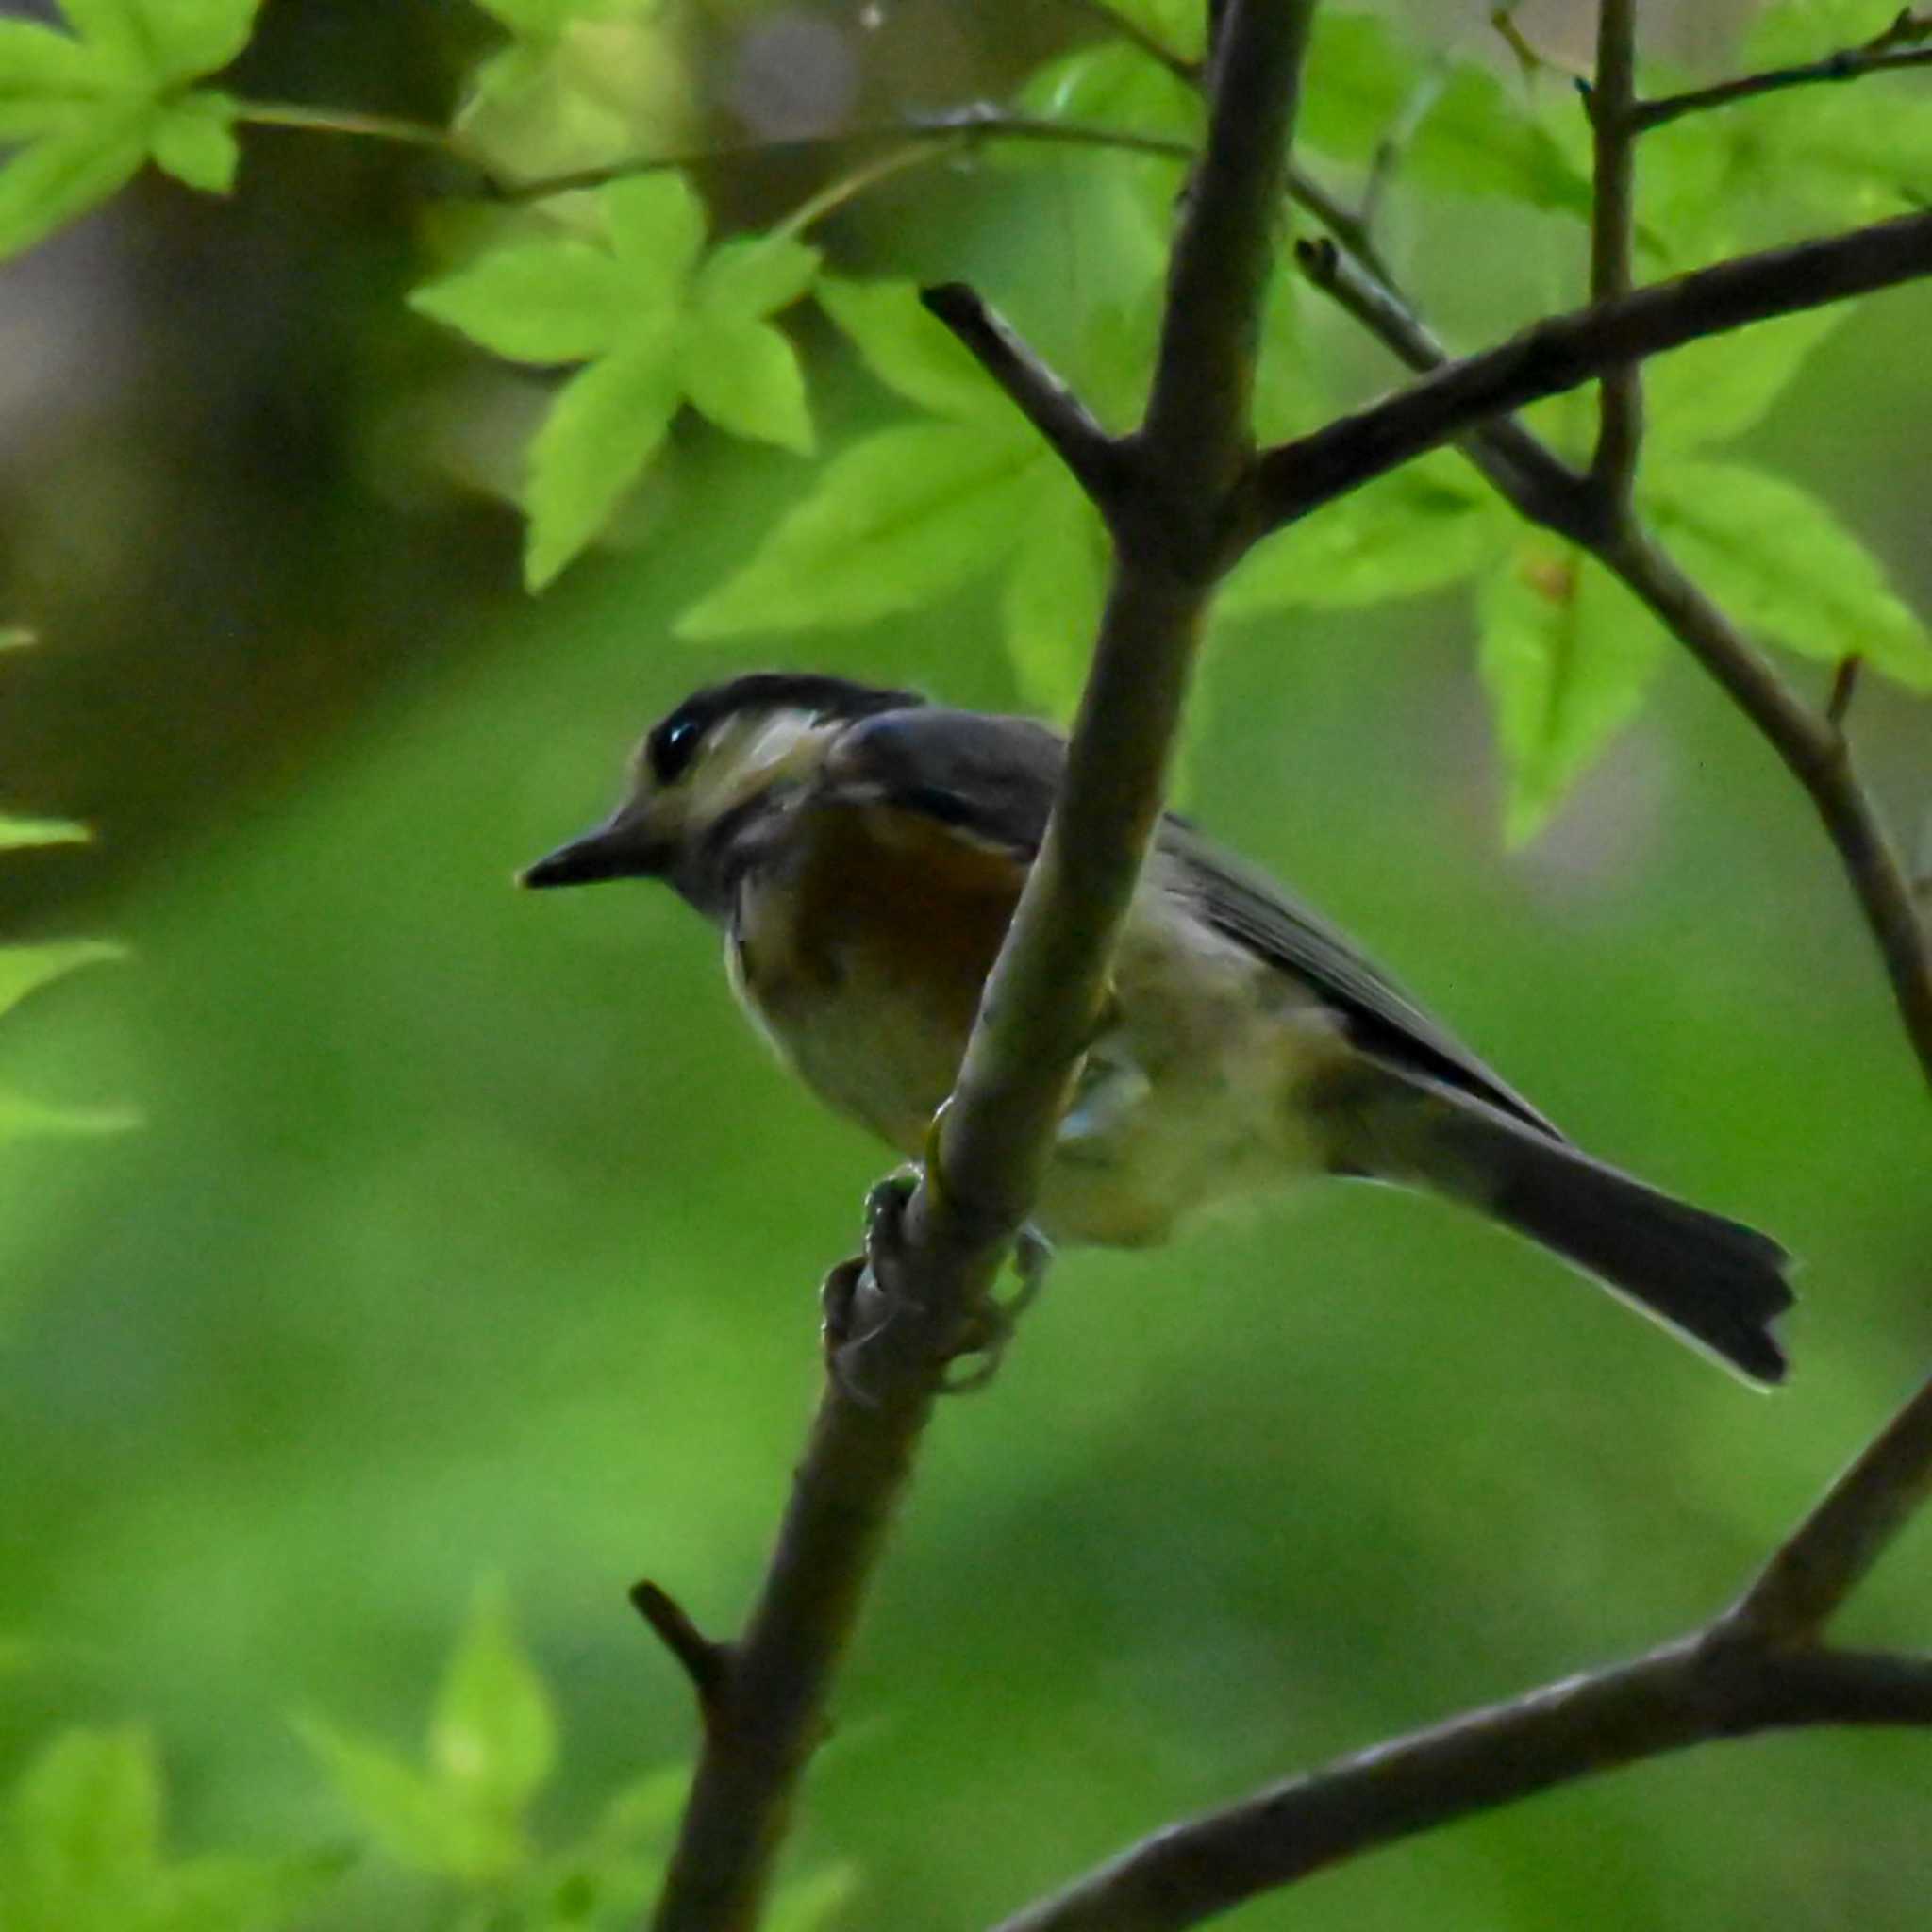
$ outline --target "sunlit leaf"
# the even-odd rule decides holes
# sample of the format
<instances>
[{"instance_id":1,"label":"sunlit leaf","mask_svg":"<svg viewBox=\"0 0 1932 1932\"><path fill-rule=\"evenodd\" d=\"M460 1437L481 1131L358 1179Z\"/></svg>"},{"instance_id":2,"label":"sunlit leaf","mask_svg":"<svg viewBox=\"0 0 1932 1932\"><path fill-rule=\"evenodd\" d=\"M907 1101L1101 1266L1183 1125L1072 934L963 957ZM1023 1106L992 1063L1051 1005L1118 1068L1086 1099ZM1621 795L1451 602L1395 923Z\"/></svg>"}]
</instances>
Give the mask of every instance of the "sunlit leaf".
<instances>
[{"instance_id":1,"label":"sunlit leaf","mask_svg":"<svg viewBox=\"0 0 1932 1932\"><path fill-rule=\"evenodd\" d=\"M94 70L105 78L111 76L118 85L151 88L158 74L142 0L59 0L60 10L85 45Z\"/></svg>"},{"instance_id":2,"label":"sunlit leaf","mask_svg":"<svg viewBox=\"0 0 1932 1932\"><path fill-rule=\"evenodd\" d=\"M1195 146L1205 126L1205 110L1200 91L1127 43L1113 41L1054 58L1027 77L1015 101L1019 111L1093 127L1161 137ZM1015 142L1005 145L1006 158L1023 163L1043 161L1053 151L1048 142ZM1164 163L1171 170L1180 162Z\"/></svg>"},{"instance_id":3,"label":"sunlit leaf","mask_svg":"<svg viewBox=\"0 0 1932 1932\"><path fill-rule=\"evenodd\" d=\"M1681 459L1662 465L1646 484L1647 504L1675 558L1736 621L1807 656L1835 662L1852 655L1913 689L1932 690L1932 646L1923 624L1891 589L1880 563L1824 503L1788 479L1742 465Z\"/></svg>"},{"instance_id":4,"label":"sunlit leaf","mask_svg":"<svg viewBox=\"0 0 1932 1932\"><path fill-rule=\"evenodd\" d=\"M1478 594L1481 675L1488 691L1507 777L1506 839L1521 844L1541 830L1574 781L1639 707L1662 659L1662 632L1641 607L1599 566L1580 554L1534 537L1522 541L1485 575Z\"/></svg>"},{"instance_id":5,"label":"sunlit leaf","mask_svg":"<svg viewBox=\"0 0 1932 1932\"><path fill-rule=\"evenodd\" d=\"M798 299L811 287L822 258L819 251L787 236L739 237L722 242L707 257L691 287L694 306L703 312L758 319L773 314Z\"/></svg>"},{"instance_id":6,"label":"sunlit leaf","mask_svg":"<svg viewBox=\"0 0 1932 1932\"><path fill-rule=\"evenodd\" d=\"M923 308L914 283L893 280L857 282L824 276L816 286L816 299L855 346L870 372L891 390L933 413L961 422L1012 421L1011 405L949 331Z\"/></svg>"},{"instance_id":7,"label":"sunlit leaf","mask_svg":"<svg viewBox=\"0 0 1932 1932\"><path fill-rule=\"evenodd\" d=\"M821 1932L856 1894L859 1884L858 1869L850 1864L834 1865L780 1888L764 1920L765 1932Z\"/></svg>"},{"instance_id":8,"label":"sunlit leaf","mask_svg":"<svg viewBox=\"0 0 1932 1932\"><path fill-rule=\"evenodd\" d=\"M88 842L92 835L86 825L72 821L18 817L0 814L0 851L61 844Z\"/></svg>"},{"instance_id":9,"label":"sunlit leaf","mask_svg":"<svg viewBox=\"0 0 1932 1932\"><path fill-rule=\"evenodd\" d=\"M1408 104L1421 81L1423 70L1411 44L1380 14L1325 7L1316 15L1297 123L1297 138L1322 153L1357 163L1370 159Z\"/></svg>"},{"instance_id":10,"label":"sunlit leaf","mask_svg":"<svg viewBox=\"0 0 1932 1932\"><path fill-rule=\"evenodd\" d=\"M624 0L476 0L476 4L520 38L539 40L554 37L577 19L592 19L611 13Z\"/></svg>"},{"instance_id":11,"label":"sunlit leaf","mask_svg":"<svg viewBox=\"0 0 1932 1932\"><path fill-rule=\"evenodd\" d=\"M1328 506L1301 523L1267 539L1236 569L1219 607L1225 615L1244 617L1290 608L1341 608L1423 593L1461 579L1475 567L1487 525L1474 487L1446 464L1412 465Z\"/></svg>"},{"instance_id":12,"label":"sunlit leaf","mask_svg":"<svg viewBox=\"0 0 1932 1932\"><path fill-rule=\"evenodd\" d=\"M158 1860L162 1791L152 1745L143 1732L131 1728L110 1731L75 1728L58 1737L22 1772L10 1796L8 1873L25 1906L21 1917L33 1932L92 1932L121 1922L137 1910Z\"/></svg>"},{"instance_id":13,"label":"sunlit leaf","mask_svg":"<svg viewBox=\"0 0 1932 1932\"><path fill-rule=\"evenodd\" d=\"M534 363L561 363L587 359L605 352L621 340L631 318L625 278L608 252L580 241L561 238L497 247L466 268L415 290L408 299L417 311L456 329L498 356Z\"/></svg>"},{"instance_id":14,"label":"sunlit leaf","mask_svg":"<svg viewBox=\"0 0 1932 1932\"><path fill-rule=\"evenodd\" d=\"M448 1669L432 1718L429 1738L430 1763L442 1782L514 1817L554 1771L557 1754L557 1724L548 1690L515 1638L500 1592L487 1591L481 1598Z\"/></svg>"},{"instance_id":15,"label":"sunlit leaf","mask_svg":"<svg viewBox=\"0 0 1932 1932\"><path fill-rule=\"evenodd\" d=\"M1157 44L1180 58L1197 61L1205 52L1208 8L1197 0L1107 0L1109 10L1141 28Z\"/></svg>"},{"instance_id":16,"label":"sunlit leaf","mask_svg":"<svg viewBox=\"0 0 1932 1932\"><path fill-rule=\"evenodd\" d=\"M1740 71L1754 71L1804 63L1871 42L1891 25L1900 10L1894 0L1774 0L1758 11L1742 42Z\"/></svg>"},{"instance_id":17,"label":"sunlit leaf","mask_svg":"<svg viewBox=\"0 0 1932 1932\"><path fill-rule=\"evenodd\" d=\"M151 112L144 107L89 119L69 131L50 134L17 155L0 169L0 261L25 249L56 229L109 198L138 172L146 157Z\"/></svg>"},{"instance_id":18,"label":"sunlit leaf","mask_svg":"<svg viewBox=\"0 0 1932 1932\"><path fill-rule=\"evenodd\" d=\"M131 8L138 16L138 25L158 81L176 82L217 71L232 62L247 45L260 0L140 0Z\"/></svg>"},{"instance_id":19,"label":"sunlit leaf","mask_svg":"<svg viewBox=\"0 0 1932 1932\"><path fill-rule=\"evenodd\" d=\"M112 942L100 941L70 941L0 947L0 1014L5 1014L31 993L86 965L125 958L125 949Z\"/></svg>"},{"instance_id":20,"label":"sunlit leaf","mask_svg":"<svg viewBox=\"0 0 1932 1932\"><path fill-rule=\"evenodd\" d=\"M677 634L695 639L812 625L851 625L922 606L992 568L1016 541L1027 501L1028 472L1046 458L1022 424L1006 435L961 424L924 423L886 430L857 444L824 465L810 494L779 522L739 573L682 615Z\"/></svg>"},{"instance_id":21,"label":"sunlit leaf","mask_svg":"<svg viewBox=\"0 0 1932 1932\"><path fill-rule=\"evenodd\" d=\"M207 1857L183 1863L160 1873L149 1889L145 1911L140 1922L141 1932L278 1932L340 1878L352 1861L348 1853L337 1851L295 1854L278 1857Z\"/></svg>"},{"instance_id":22,"label":"sunlit leaf","mask_svg":"<svg viewBox=\"0 0 1932 1932\"><path fill-rule=\"evenodd\" d=\"M1403 176L1426 186L1467 195L1507 198L1541 208L1588 216L1591 204L1590 182L1565 156L1560 146L1489 70L1464 64L1455 68L1404 151Z\"/></svg>"},{"instance_id":23,"label":"sunlit leaf","mask_svg":"<svg viewBox=\"0 0 1932 1932\"><path fill-rule=\"evenodd\" d=\"M772 325L741 317L698 315L681 334L677 369L684 391L693 406L719 426L737 436L772 442L799 454L810 453L813 438L804 375L790 341Z\"/></svg>"},{"instance_id":24,"label":"sunlit leaf","mask_svg":"<svg viewBox=\"0 0 1932 1932\"><path fill-rule=\"evenodd\" d=\"M76 121L98 111L102 103L120 91L115 77L103 73L92 50L75 38L31 22L0 20L0 141L22 142L50 132L73 130Z\"/></svg>"},{"instance_id":25,"label":"sunlit leaf","mask_svg":"<svg viewBox=\"0 0 1932 1932\"><path fill-rule=\"evenodd\" d=\"M593 1842L610 1851L630 1848L642 1839L666 1830L675 1822L690 1787L691 1773L687 1765L672 1764L648 1773L622 1787L607 1802L592 1834Z\"/></svg>"},{"instance_id":26,"label":"sunlit leaf","mask_svg":"<svg viewBox=\"0 0 1932 1932\"><path fill-rule=\"evenodd\" d=\"M602 192L601 203L613 255L626 273L627 286L637 293L658 298L668 307L675 302L703 248L707 226L706 211L694 190L680 172L666 170L613 182Z\"/></svg>"},{"instance_id":27,"label":"sunlit leaf","mask_svg":"<svg viewBox=\"0 0 1932 1932\"><path fill-rule=\"evenodd\" d=\"M1006 646L1026 708L1063 722L1071 719L1083 687L1097 631L1106 586L1106 540L1097 513L1082 491L1057 464L1045 464L1035 474L1031 499L1024 510L1017 545L1001 600Z\"/></svg>"},{"instance_id":28,"label":"sunlit leaf","mask_svg":"<svg viewBox=\"0 0 1932 1932\"><path fill-rule=\"evenodd\" d=\"M450 1790L388 1749L310 1718L297 1728L324 1765L341 1798L375 1842L394 1861L415 1871L464 1879L501 1877L519 1862L523 1850L513 1823L490 1819L457 1790Z\"/></svg>"},{"instance_id":29,"label":"sunlit leaf","mask_svg":"<svg viewBox=\"0 0 1932 1932\"><path fill-rule=\"evenodd\" d=\"M1750 427L1767 412L1810 354L1848 314L1847 308L1841 305L1806 311L1696 341L1648 365L1646 415L1654 442L1681 448L1733 438Z\"/></svg>"},{"instance_id":30,"label":"sunlit leaf","mask_svg":"<svg viewBox=\"0 0 1932 1932\"><path fill-rule=\"evenodd\" d=\"M1787 202L1793 199L1848 220L1867 220L1923 208L1932 195L1932 96L1902 75L1897 83L1879 75L1844 90L1803 90L1762 97L1729 111L1731 132L1741 147L1740 166L1768 192Z\"/></svg>"},{"instance_id":31,"label":"sunlit leaf","mask_svg":"<svg viewBox=\"0 0 1932 1932\"><path fill-rule=\"evenodd\" d=\"M524 500L530 523L525 557L525 581L533 591L547 583L595 537L662 441L679 399L673 330L666 328L658 338L625 348L586 367L564 385L531 446L529 480Z\"/></svg>"},{"instance_id":32,"label":"sunlit leaf","mask_svg":"<svg viewBox=\"0 0 1932 1932\"><path fill-rule=\"evenodd\" d=\"M160 169L191 187L206 192L227 193L232 190L242 153L234 132L235 104L227 95L199 91L160 109L150 135L150 156Z\"/></svg>"},{"instance_id":33,"label":"sunlit leaf","mask_svg":"<svg viewBox=\"0 0 1932 1932\"><path fill-rule=\"evenodd\" d=\"M0 1090L0 1141L54 1137L91 1137L129 1132L142 1124L139 1111L126 1106L92 1106L42 1102Z\"/></svg>"}]
</instances>

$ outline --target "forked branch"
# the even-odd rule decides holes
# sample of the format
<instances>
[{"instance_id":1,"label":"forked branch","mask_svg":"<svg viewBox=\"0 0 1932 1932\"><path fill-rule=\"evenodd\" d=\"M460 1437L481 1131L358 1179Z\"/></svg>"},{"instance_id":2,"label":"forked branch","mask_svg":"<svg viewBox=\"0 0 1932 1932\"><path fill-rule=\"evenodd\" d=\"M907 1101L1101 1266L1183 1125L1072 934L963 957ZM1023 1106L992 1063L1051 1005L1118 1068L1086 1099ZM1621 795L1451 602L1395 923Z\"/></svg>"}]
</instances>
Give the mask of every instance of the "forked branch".
<instances>
[{"instance_id":1,"label":"forked branch","mask_svg":"<svg viewBox=\"0 0 1932 1932\"><path fill-rule=\"evenodd\" d=\"M1806 1518L1737 1607L1692 1634L1632 1662L1573 1677L1362 1752L1149 1838L1058 1892L1003 1922L995 1932L1180 1932L1266 1890L1285 1887L1361 1853L1587 1776L1690 1746L1774 1729L1833 1724L1932 1725L1932 1658L1820 1648L1814 1640L1932 1488L1932 1383L1926 1385Z\"/></svg>"}]
</instances>

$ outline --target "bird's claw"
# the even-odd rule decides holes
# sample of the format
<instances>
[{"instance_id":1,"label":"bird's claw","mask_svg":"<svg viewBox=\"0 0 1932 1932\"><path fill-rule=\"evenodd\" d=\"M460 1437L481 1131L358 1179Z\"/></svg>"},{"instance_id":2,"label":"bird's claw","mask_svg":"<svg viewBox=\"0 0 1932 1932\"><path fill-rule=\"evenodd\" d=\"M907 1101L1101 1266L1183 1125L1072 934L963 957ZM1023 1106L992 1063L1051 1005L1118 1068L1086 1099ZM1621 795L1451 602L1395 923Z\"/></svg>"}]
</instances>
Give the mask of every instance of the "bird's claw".
<instances>
[{"instance_id":1,"label":"bird's claw","mask_svg":"<svg viewBox=\"0 0 1932 1932\"><path fill-rule=\"evenodd\" d=\"M1038 1299L1051 1264L1053 1250L1045 1237L1030 1224L1020 1230L1011 1260L1020 1286L1007 1298L989 1294L967 1316L958 1335L947 1372L940 1385L940 1393L958 1395L976 1392L993 1380L1016 1331L1019 1317Z\"/></svg>"}]
</instances>

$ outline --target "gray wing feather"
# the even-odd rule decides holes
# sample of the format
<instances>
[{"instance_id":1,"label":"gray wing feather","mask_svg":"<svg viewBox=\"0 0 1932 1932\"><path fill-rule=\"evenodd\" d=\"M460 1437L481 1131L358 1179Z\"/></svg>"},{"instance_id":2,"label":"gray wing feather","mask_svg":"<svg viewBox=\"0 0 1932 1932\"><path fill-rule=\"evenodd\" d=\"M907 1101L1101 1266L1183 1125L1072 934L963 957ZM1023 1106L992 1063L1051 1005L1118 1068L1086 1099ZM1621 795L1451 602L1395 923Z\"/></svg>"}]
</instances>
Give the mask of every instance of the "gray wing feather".
<instances>
[{"instance_id":1,"label":"gray wing feather","mask_svg":"<svg viewBox=\"0 0 1932 1932\"><path fill-rule=\"evenodd\" d=\"M1476 1096L1559 1141L1560 1131L1374 966L1353 941L1267 876L1210 841L1184 820L1168 813L1157 832L1158 846L1174 864L1208 924L1307 986L1341 1016L1354 1042L1365 1052ZM1064 762L1064 741L1033 721L933 708L885 713L854 725L843 737L827 774L835 789L849 785L891 800L1030 858L1040 845Z\"/></svg>"}]
</instances>

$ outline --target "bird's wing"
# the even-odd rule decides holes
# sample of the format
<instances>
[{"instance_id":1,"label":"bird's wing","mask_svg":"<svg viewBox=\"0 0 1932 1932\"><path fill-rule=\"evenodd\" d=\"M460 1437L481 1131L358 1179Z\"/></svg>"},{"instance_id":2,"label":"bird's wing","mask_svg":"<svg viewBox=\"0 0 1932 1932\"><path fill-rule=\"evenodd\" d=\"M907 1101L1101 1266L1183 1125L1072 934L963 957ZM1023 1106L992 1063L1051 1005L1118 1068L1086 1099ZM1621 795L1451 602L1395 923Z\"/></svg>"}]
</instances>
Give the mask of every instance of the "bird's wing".
<instances>
[{"instance_id":1,"label":"bird's wing","mask_svg":"<svg viewBox=\"0 0 1932 1932\"><path fill-rule=\"evenodd\" d=\"M1268 877L1207 839L1186 822L1169 814L1157 833L1159 849L1173 860L1208 924L1307 985L1340 1015L1354 1045L1379 1059L1476 1096L1560 1142L1562 1132L1376 967L1350 938Z\"/></svg>"},{"instance_id":2,"label":"bird's wing","mask_svg":"<svg viewBox=\"0 0 1932 1932\"><path fill-rule=\"evenodd\" d=\"M1339 1015L1353 1043L1370 1055L1475 1096L1560 1141L1560 1131L1374 965L1352 940L1257 869L1248 866L1175 815L1167 814L1158 828L1156 844L1174 868L1175 879L1209 925L1304 984ZM832 791L876 797L940 821L976 840L1030 858L1041 843L1064 763L1065 745L1058 734L1029 720L932 708L891 712L858 723L843 735L826 774Z\"/></svg>"},{"instance_id":3,"label":"bird's wing","mask_svg":"<svg viewBox=\"0 0 1932 1932\"><path fill-rule=\"evenodd\" d=\"M1064 764L1065 745L1058 734L1034 721L931 707L889 712L856 724L841 734L825 768L826 791L831 797L874 798L931 817L975 840L1031 860L1041 841Z\"/></svg>"}]
</instances>

